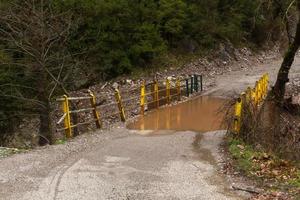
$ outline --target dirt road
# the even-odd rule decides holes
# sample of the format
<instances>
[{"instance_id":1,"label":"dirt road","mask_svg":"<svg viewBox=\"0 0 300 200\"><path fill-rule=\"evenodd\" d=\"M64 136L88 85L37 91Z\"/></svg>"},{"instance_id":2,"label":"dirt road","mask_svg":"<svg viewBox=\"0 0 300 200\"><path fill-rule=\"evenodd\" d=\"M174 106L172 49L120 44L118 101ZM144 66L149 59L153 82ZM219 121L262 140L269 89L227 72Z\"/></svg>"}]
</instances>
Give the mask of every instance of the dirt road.
<instances>
[{"instance_id":1,"label":"dirt road","mask_svg":"<svg viewBox=\"0 0 300 200\"><path fill-rule=\"evenodd\" d=\"M93 200L118 199L122 200L133 199L165 200L172 199L244 199L230 190L230 183L217 171L216 158L218 154L217 150L225 131L217 131L205 133L199 133L188 131L163 131L157 136L145 136L137 134L122 127L109 130L81 136L63 145L45 147L23 154L16 155L0 160L0 199L7 200L21 199L52 200L69 200L78 199ZM205 93L217 96L229 96L235 92L239 92L255 82L263 73L270 72L273 81L280 62L277 61L255 67L248 71L240 71L228 73L215 78L215 86ZM293 69L293 76L300 76L300 59L297 59Z\"/></svg>"},{"instance_id":2,"label":"dirt road","mask_svg":"<svg viewBox=\"0 0 300 200\"><path fill-rule=\"evenodd\" d=\"M271 85L273 85L276 79L277 73L281 64L282 59L277 58L279 59L272 62L265 63L258 66L254 66L252 69L248 70L246 69L242 71L236 71L225 74L221 76L217 76L213 81L216 86L209 90L204 94L209 95L214 95L219 96L230 97L235 94L239 94L240 92L245 90L248 86L254 87L256 81L265 73L269 73L270 77ZM291 69L290 75L290 79L296 77L300 77L300 57L298 56L295 61Z\"/></svg>"}]
</instances>

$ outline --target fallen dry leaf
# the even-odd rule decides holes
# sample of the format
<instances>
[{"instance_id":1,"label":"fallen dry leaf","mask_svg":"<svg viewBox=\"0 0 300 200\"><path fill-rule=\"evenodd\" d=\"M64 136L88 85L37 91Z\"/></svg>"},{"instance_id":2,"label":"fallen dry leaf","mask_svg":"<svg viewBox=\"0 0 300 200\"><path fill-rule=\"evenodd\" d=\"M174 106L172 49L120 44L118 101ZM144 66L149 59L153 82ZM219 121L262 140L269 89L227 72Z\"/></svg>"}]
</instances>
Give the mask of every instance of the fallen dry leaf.
<instances>
[{"instance_id":1,"label":"fallen dry leaf","mask_svg":"<svg viewBox=\"0 0 300 200\"><path fill-rule=\"evenodd\" d=\"M238 148L242 150L244 150L246 148L242 145L237 145Z\"/></svg>"}]
</instances>

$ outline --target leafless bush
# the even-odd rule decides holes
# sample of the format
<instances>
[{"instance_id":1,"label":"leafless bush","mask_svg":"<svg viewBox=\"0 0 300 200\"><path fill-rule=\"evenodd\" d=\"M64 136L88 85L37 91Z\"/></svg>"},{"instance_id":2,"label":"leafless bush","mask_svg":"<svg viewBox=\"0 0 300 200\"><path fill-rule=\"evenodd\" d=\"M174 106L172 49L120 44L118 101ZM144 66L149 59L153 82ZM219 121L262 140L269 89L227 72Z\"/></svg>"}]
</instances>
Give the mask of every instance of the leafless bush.
<instances>
[{"instance_id":1,"label":"leafless bush","mask_svg":"<svg viewBox=\"0 0 300 200\"><path fill-rule=\"evenodd\" d=\"M225 117L223 122L226 126L228 131L228 134L233 136L235 137L239 137L245 141L253 143L253 142L257 140L255 132L261 132L261 126L262 128L260 121L261 113L259 109L252 103L243 101L241 120L241 129L239 133L235 133L234 130L234 126L235 114L234 112L235 108L235 104L237 100L238 99L234 98L233 99L229 101L225 104L224 105L222 109L226 111Z\"/></svg>"},{"instance_id":2,"label":"leafless bush","mask_svg":"<svg viewBox=\"0 0 300 200\"><path fill-rule=\"evenodd\" d=\"M241 125L241 129L239 134L233 132L234 112L234 105L237 100L234 99L228 103L224 106L227 110L224 121L228 128L228 134L233 136L238 137L247 143L260 147L267 151L271 151L286 158L293 159L300 159L300 117L296 115L291 114L292 112L281 108L275 103L270 100L266 100L263 104L257 107L251 103L244 103L242 109Z\"/></svg>"}]
</instances>

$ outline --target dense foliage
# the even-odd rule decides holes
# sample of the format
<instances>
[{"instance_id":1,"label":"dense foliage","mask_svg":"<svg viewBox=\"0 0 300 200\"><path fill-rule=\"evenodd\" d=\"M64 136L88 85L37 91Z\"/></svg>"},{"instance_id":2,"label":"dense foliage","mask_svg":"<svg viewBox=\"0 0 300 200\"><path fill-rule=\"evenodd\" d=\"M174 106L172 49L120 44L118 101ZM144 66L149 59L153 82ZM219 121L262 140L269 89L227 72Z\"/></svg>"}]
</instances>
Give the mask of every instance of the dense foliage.
<instances>
[{"instance_id":1,"label":"dense foliage","mask_svg":"<svg viewBox=\"0 0 300 200\"><path fill-rule=\"evenodd\" d=\"M149 63L160 55L173 48L182 48L187 51L192 52L200 49L209 49L213 48L221 41L229 41L235 44L239 44L247 42L253 42L259 45L265 41L267 37L266 32L271 30L277 24L272 20L279 14L272 10L267 10L269 2L260 0L203 0L199 1L193 0L82 0L67 0L58 2L57 7L63 11L70 10L73 16L75 26L72 35L70 49L75 52L86 52L83 56L91 67L107 78L132 71L136 67L144 67L146 63ZM88 70L92 70L89 66Z\"/></svg>"},{"instance_id":2,"label":"dense foliage","mask_svg":"<svg viewBox=\"0 0 300 200\"><path fill-rule=\"evenodd\" d=\"M0 0L0 16L10 20L5 23L0 23L0 106L0 134L12 130L12 124L19 120L15 116L21 114L39 114L34 103L36 99L44 105L48 105L47 99L41 98L41 92L45 96L61 94L61 88L74 89L81 86L73 83L85 76L85 82L80 85L92 84L100 79L107 79L131 72L138 68L150 67L152 62L159 59L163 55L171 50L182 50L180 52L194 53L200 50L207 50L215 48L221 42L229 42L236 45L253 44L260 46L268 39L272 39L273 34L278 35L281 24L279 20L283 18L286 9L289 5L290 0L278 0L274 1L266 0L118 0L35 0L29 1L25 0ZM41 29L53 35L48 35L50 42L52 37L61 37L61 35L56 36L51 23L60 24L71 19L71 25L64 34L63 43L58 43L51 47L51 52L50 60L56 58L55 62L42 58L31 58L24 49L20 48L19 44L26 44L27 40L22 34L28 30L35 34L26 34L30 41L36 41L29 44L47 44L47 38L35 36L37 30ZM55 20L52 16L39 18L35 15L27 14L25 18L13 18L19 13L20 5L48 7L50 13L57 16ZM35 73L29 73L42 61L45 68L53 74L46 73L44 80L39 80L45 87L41 86L35 79L40 76ZM13 41L7 41L6 32L14 23L15 19L22 25L20 29L10 30L19 38L18 44ZM59 72L58 61L64 55L75 64L70 70L70 66L64 68L63 73ZM40 45L32 46L31 52L38 52L50 56L40 49ZM26 63L26 69L18 67ZM53 80L52 74L61 80ZM14 53L9 52L9 49L15 49ZM41 14L41 10L37 10L42 17L45 13ZM29 29L25 30L27 24ZM11 12L1 12L11 10ZM17 93L18 98L14 98ZM80 75L79 79L76 74Z\"/></svg>"}]
</instances>

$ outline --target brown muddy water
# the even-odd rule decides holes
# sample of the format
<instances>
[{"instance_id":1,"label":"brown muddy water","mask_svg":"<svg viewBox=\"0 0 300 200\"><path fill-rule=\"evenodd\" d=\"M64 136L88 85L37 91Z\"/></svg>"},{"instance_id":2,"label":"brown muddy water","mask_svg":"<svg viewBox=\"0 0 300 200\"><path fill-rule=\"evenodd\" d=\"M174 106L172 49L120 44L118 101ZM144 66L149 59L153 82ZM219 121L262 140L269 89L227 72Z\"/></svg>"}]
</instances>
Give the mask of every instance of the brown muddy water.
<instances>
[{"instance_id":1,"label":"brown muddy water","mask_svg":"<svg viewBox=\"0 0 300 200\"><path fill-rule=\"evenodd\" d=\"M128 125L127 128L133 130L140 130L145 131L149 130L154 131L165 130L182 131L186 131L205 132L219 130L223 128L222 123L225 112L222 112L221 109L226 102L226 99L208 96L202 96L183 103L178 104L173 106L164 107L150 112L145 115L140 117L134 122Z\"/></svg>"}]
</instances>

